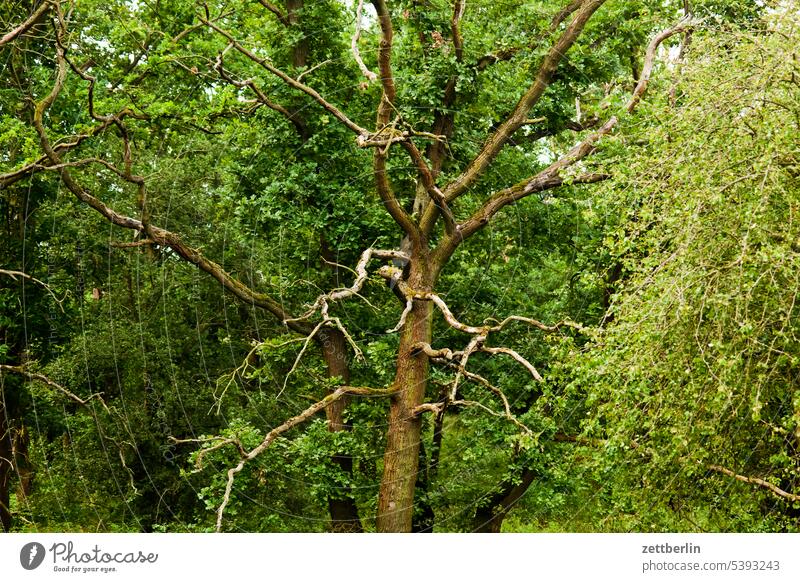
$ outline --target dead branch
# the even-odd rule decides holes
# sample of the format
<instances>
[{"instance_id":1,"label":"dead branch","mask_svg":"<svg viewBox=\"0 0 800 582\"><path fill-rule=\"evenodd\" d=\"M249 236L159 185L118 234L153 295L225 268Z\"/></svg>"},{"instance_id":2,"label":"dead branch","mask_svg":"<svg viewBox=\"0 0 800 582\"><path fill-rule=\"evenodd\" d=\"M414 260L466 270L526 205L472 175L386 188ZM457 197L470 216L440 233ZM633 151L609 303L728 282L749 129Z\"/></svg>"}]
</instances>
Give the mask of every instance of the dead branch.
<instances>
[{"instance_id":1,"label":"dead branch","mask_svg":"<svg viewBox=\"0 0 800 582\"><path fill-rule=\"evenodd\" d=\"M695 27L699 22L689 17L670 29L663 31L655 36L648 45L642 70L639 80L626 107L627 112L631 113L638 104L647 88L655 61L656 52L659 46L666 40L676 34L689 31Z\"/></svg>"},{"instance_id":2,"label":"dead branch","mask_svg":"<svg viewBox=\"0 0 800 582\"><path fill-rule=\"evenodd\" d=\"M510 356L525 367L536 381L543 381L543 379L533 365L526 359L513 349L502 347L493 347L481 346L480 350L490 354L505 354Z\"/></svg>"},{"instance_id":3,"label":"dead branch","mask_svg":"<svg viewBox=\"0 0 800 582\"><path fill-rule=\"evenodd\" d=\"M354 58L362 73L368 80L370 82L377 80L378 76L374 72L370 71L363 61L358 48L358 44L361 34L361 25L363 5L363 0L358 0L355 18L355 31L351 40L351 48Z\"/></svg>"},{"instance_id":4,"label":"dead branch","mask_svg":"<svg viewBox=\"0 0 800 582\"><path fill-rule=\"evenodd\" d=\"M92 394L85 399L81 398L66 388L52 380L43 374L32 372L23 366L16 366L0 364L0 373L13 373L27 377L31 381L36 380L56 390L64 395L74 402L86 408L90 408L90 401L94 399L98 399L105 410L110 411L102 397L102 393L98 393Z\"/></svg>"},{"instance_id":5,"label":"dead branch","mask_svg":"<svg viewBox=\"0 0 800 582\"><path fill-rule=\"evenodd\" d=\"M521 429L523 433L528 435L532 434L532 430L516 419L513 415L509 415L493 410L487 406L480 402L472 400L466 400L460 399L448 402L448 406L476 407L493 416L511 421L516 426ZM437 403L424 403L416 407L412 412L416 416L428 412L435 414L441 414L445 407L443 402Z\"/></svg>"},{"instance_id":6,"label":"dead branch","mask_svg":"<svg viewBox=\"0 0 800 582\"><path fill-rule=\"evenodd\" d=\"M245 454L239 463L227 471L227 481L222 502L217 510L216 531L221 531L223 517L225 509L229 503L236 475L242 471L247 462L251 461L262 453L282 434L312 417L332 404L347 395L370 396L382 397L389 396L397 392L396 388L378 389L359 387L343 386L338 388L321 400L308 407L304 411L269 431L261 443L249 452Z\"/></svg>"},{"instance_id":7,"label":"dead branch","mask_svg":"<svg viewBox=\"0 0 800 582\"><path fill-rule=\"evenodd\" d=\"M786 491L765 480L760 478L744 476L724 467L717 465L708 465L709 470L723 474L745 483L752 484L767 489L777 496L792 502L800 502L800 495L793 494Z\"/></svg>"},{"instance_id":8,"label":"dead branch","mask_svg":"<svg viewBox=\"0 0 800 582\"><path fill-rule=\"evenodd\" d=\"M300 351L285 378L281 393L285 390L289 378L296 369L302 357L313 339L324 326L337 327L352 348L357 359L363 359L363 354L360 348L352 337L347 331L339 318L330 316L330 303L337 302L353 297L361 297L360 293L369 276L367 266L372 258L411 260L406 254L399 251L368 248L362 254L355 268L356 278L354 282L350 287L337 289L321 295L316 300L304 314L296 318L286 319L284 323L291 323L307 321L318 311L322 319L308 334Z\"/></svg>"},{"instance_id":9,"label":"dead branch","mask_svg":"<svg viewBox=\"0 0 800 582\"><path fill-rule=\"evenodd\" d=\"M44 288L57 304L62 312L63 314L63 306L62 304L64 299L59 299L52 290L49 285L23 272L19 271L8 270L0 269L0 275L4 275L9 277L16 282L18 276L20 277L38 284Z\"/></svg>"},{"instance_id":10,"label":"dead branch","mask_svg":"<svg viewBox=\"0 0 800 582\"><path fill-rule=\"evenodd\" d=\"M247 452L239 439L234 437L228 438L217 436L195 439L179 439L171 436L167 439L174 444L204 444L212 442L217 442L213 445L199 450L195 459L195 470L192 472L199 472L204 468L203 463L203 459L210 453L230 444L234 444L241 456L246 456Z\"/></svg>"},{"instance_id":11,"label":"dead branch","mask_svg":"<svg viewBox=\"0 0 800 582\"><path fill-rule=\"evenodd\" d=\"M462 352L453 352L446 348L437 350L432 348L428 343L422 343L415 346L429 356L432 361L456 368L459 373L474 383L479 384L485 387L494 394L501 399L506 417L514 423L528 430L523 424L518 421L511 411L510 404L506 395L501 389L493 385L484 377L469 371L465 368L463 356L466 351ZM446 407L448 402L456 402L456 393L453 387L456 383L452 383L450 393L443 401L443 411ZM454 360L459 357L461 357L460 363Z\"/></svg>"},{"instance_id":12,"label":"dead branch","mask_svg":"<svg viewBox=\"0 0 800 582\"><path fill-rule=\"evenodd\" d=\"M368 248L362 254L355 268L356 278L352 287L336 289L325 294L320 295L308 310L301 317L285 320L288 321L302 321L308 319L319 311L325 321L329 319L329 303L343 300L358 295L368 278L367 266L372 258L410 260L409 256L399 251Z\"/></svg>"},{"instance_id":13,"label":"dead branch","mask_svg":"<svg viewBox=\"0 0 800 582\"><path fill-rule=\"evenodd\" d=\"M546 332L554 332L564 327L569 327L580 331L584 330L583 326L569 320L564 320L553 325L548 326L537 320L520 316L513 315L506 318L496 325L485 324L481 326L474 326L462 323L455 317L444 300L435 293L431 292L414 290L402 279L402 271L396 267L387 265L380 268L378 274L394 284L406 299L428 300L434 303L450 326L467 334L484 336L491 332L498 332L511 322L522 322Z\"/></svg>"}]
</instances>

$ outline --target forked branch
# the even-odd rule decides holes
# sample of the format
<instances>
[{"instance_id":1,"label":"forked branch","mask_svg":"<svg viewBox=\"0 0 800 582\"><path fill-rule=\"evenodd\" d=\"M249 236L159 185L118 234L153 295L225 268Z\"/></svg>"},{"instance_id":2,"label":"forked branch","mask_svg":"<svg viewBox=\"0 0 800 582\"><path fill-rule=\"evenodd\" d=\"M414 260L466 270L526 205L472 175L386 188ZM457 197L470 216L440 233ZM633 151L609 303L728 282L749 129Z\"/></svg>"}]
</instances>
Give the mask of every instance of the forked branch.
<instances>
[{"instance_id":1,"label":"forked branch","mask_svg":"<svg viewBox=\"0 0 800 582\"><path fill-rule=\"evenodd\" d=\"M506 144L511 135L524 125L530 111L538 103L551 81L563 57L579 37L590 18L606 0L586 0L577 11L570 23L545 56L532 84L518 102L510 116L489 136L478 154L467 166L444 190L448 202L453 200L468 190L475 181L480 177Z\"/></svg>"},{"instance_id":2,"label":"forked branch","mask_svg":"<svg viewBox=\"0 0 800 582\"><path fill-rule=\"evenodd\" d=\"M535 175L512 186L496 192L465 222L456 226L455 233L444 237L434 252L434 257L438 264L444 264L460 244L476 232L485 227L502 208L534 193L547 191L569 183L574 184L584 184L595 183L609 178L609 175L601 173L584 173L568 178L564 173L595 152L597 144L603 137L611 133L618 123L618 118L613 116L600 127L571 149L557 161ZM626 106L626 112L632 113L640 101L646 89L653 69L658 48L664 41L676 34L686 31L697 25L694 20L683 20L675 26L656 35L648 45L641 77ZM448 202L459 195L472 183L459 177L444 190ZM580 10L569 27L574 25L579 16L594 3L588 2ZM480 167L483 150L472 164Z\"/></svg>"}]
</instances>

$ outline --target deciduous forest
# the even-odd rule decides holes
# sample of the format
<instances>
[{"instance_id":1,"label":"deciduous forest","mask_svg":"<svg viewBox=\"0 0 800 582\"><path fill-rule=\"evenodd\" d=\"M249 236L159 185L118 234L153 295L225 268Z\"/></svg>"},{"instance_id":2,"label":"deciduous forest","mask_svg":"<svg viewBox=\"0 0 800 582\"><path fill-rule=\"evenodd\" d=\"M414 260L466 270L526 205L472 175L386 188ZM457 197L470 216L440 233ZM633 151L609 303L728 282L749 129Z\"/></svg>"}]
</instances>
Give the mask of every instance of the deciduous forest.
<instances>
[{"instance_id":1,"label":"deciduous forest","mask_svg":"<svg viewBox=\"0 0 800 582\"><path fill-rule=\"evenodd\" d=\"M773 532L800 531L800 6L793 0L7 0L0 5L0 517L3 530L19 532Z\"/></svg>"}]
</instances>

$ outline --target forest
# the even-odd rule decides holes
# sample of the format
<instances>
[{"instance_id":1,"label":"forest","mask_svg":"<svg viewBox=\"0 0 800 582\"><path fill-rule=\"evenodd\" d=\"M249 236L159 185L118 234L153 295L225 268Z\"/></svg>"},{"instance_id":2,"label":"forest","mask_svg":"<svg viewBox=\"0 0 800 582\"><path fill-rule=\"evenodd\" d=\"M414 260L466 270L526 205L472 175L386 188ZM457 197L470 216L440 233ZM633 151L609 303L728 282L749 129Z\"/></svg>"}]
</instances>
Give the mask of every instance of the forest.
<instances>
[{"instance_id":1,"label":"forest","mask_svg":"<svg viewBox=\"0 0 800 582\"><path fill-rule=\"evenodd\" d=\"M0 525L12 532L800 532L800 26L800 4L792 0L7 0L0 6Z\"/></svg>"}]
</instances>

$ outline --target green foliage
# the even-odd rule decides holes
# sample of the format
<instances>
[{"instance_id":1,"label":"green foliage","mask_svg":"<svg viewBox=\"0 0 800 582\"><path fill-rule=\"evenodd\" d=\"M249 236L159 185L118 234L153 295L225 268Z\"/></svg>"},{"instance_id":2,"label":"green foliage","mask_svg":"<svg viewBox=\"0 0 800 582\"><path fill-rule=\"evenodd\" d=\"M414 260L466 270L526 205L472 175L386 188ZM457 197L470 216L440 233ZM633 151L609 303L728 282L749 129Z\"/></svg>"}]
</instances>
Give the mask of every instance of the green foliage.
<instances>
[{"instance_id":1,"label":"green foliage","mask_svg":"<svg viewBox=\"0 0 800 582\"><path fill-rule=\"evenodd\" d=\"M621 217L605 242L627 275L610 313L614 319L578 361L573 389L589 401L592 409L583 422L586 433L606 440L606 451L597 460L600 473L611 480L610 493L638 514L627 528L675 528L760 531L793 526L796 508L762 489L754 495L750 488L708 469L718 464L748 476L763 476L782 489L796 492L800 477L797 464L798 407L798 259L796 214L800 200L797 139L800 93L793 60L787 56L800 39L798 17L787 8L768 17L765 31L711 30L694 36L688 62L674 88L675 103L654 103L638 126L619 145L619 163L612 165L616 178L604 192L604 206ZM670 507L689 517L677 527Z\"/></svg>"},{"instance_id":2,"label":"green foliage","mask_svg":"<svg viewBox=\"0 0 800 582\"><path fill-rule=\"evenodd\" d=\"M436 289L460 320L478 325L516 313L549 323L570 319L601 329L549 334L515 323L489 339L524 354L546 379L539 383L505 355L474 354L469 367L503 391L512 413L531 433L497 414L504 405L497 392L462 379L458 395L476 404L445 414L440 450L432 415L425 414L415 517L434 514L436 531L469 531L491 498L532 471L536 479L505 525L511 531L616 531L696 529L766 531L790 526L795 509L707 471L711 462L769 478L788 491L798 482L797 312L798 106L796 59L785 58L798 43L797 22L755 1L691 2L707 28L693 37L686 65L658 66L651 97L580 169L614 174L605 186L566 186L521 200L463 246L444 269ZM372 270L359 296L329 305L364 355L346 347L348 379L330 373L319 346L288 328L281 317L235 299L176 252L115 227L73 197L56 171L40 169L0 187L0 269L23 270L48 286L0 276L0 364L25 365L89 401L84 407L57 387L10 374L0 376L5 412L14 434L33 433L24 460L33 472L29 490L12 499L16 530L213 531L231 467L267 433L340 385L387 387L394 381L400 339L393 329L404 307ZM198 18L209 18L267 62L312 87L362 127L373 127L381 83L366 83L350 52L355 7L336 1L278 3L283 19L254 2L145 2L83 0L73 4L63 44L71 63L64 86L42 120L51 144L81 143L63 154L77 183L117 212L172 231L245 285L276 298L288 315L300 316L320 293L353 284L352 268L365 248L399 248L403 235L376 194L373 157L331 113L233 48ZM517 103L566 24L550 26L563 1L494 2L470 0L461 23L464 59L458 60L452 37L452 3L441 0L389 2L394 28L393 67L398 93L393 116L401 130L431 131L434 120L453 119L437 180L442 186L458 175ZM637 76L648 37L681 17L684 2L612 0L592 18L523 126L453 210L462 222L496 192L545 168L624 103ZM225 515L226 531L326 531L329 501L352 500L367 531L373 527L389 403L379 398L351 399L342 415L348 429L333 433L321 414L282 435L238 474ZM48 21L0 49L0 175L6 176L43 156L31 105L52 91L56 68L54 32ZM418 188L418 172L395 144L387 168L399 203L411 213ZM377 71L380 30L372 12L365 10L360 48L368 69ZM432 345L462 350L468 339L435 315ZM426 402L437 402L454 379L454 370L432 365ZM124 169L130 147L130 174L146 178L146 192L103 164L76 162L94 157ZM0 6L2 26L25 19L22 4ZM130 112L123 123L102 127L102 116ZM414 137L416 147L432 156L429 139ZM270 104L260 103L247 80L259 88ZM444 236L437 226L431 247Z\"/></svg>"}]
</instances>

